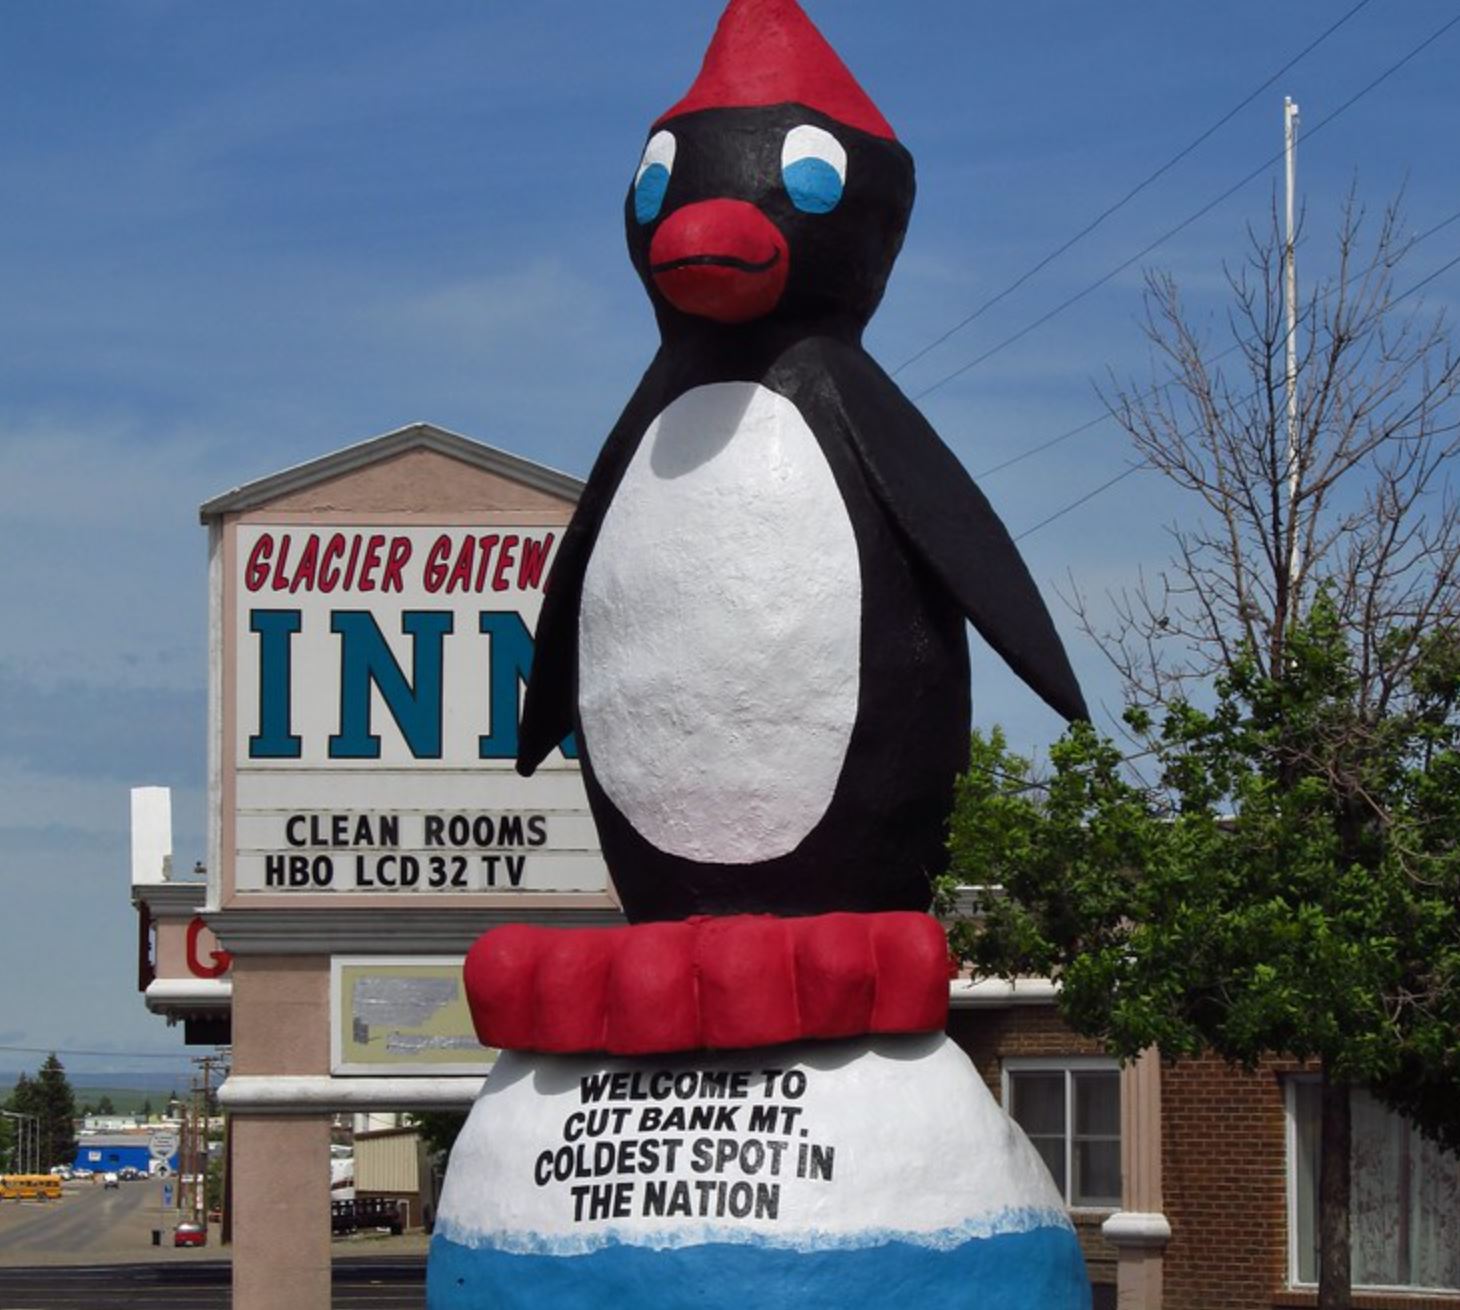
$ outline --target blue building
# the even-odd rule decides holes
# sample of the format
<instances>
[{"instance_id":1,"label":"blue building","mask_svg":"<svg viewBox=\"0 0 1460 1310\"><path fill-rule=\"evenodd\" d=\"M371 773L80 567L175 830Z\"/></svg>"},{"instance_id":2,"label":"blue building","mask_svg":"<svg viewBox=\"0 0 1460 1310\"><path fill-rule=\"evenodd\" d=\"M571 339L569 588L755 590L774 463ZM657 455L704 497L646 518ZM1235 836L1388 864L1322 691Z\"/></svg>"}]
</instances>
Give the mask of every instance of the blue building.
<instances>
[{"instance_id":1,"label":"blue building","mask_svg":"<svg viewBox=\"0 0 1460 1310\"><path fill-rule=\"evenodd\" d=\"M128 1133L124 1134L97 1134L79 1139L73 1167L98 1173L121 1170L130 1167L146 1174L152 1171L154 1160L151 1150L151 1138L149 1134ZM175 1152L163 1162L169 1173L176 1173L179 1159Z\"/></svg>"}]
</instances>

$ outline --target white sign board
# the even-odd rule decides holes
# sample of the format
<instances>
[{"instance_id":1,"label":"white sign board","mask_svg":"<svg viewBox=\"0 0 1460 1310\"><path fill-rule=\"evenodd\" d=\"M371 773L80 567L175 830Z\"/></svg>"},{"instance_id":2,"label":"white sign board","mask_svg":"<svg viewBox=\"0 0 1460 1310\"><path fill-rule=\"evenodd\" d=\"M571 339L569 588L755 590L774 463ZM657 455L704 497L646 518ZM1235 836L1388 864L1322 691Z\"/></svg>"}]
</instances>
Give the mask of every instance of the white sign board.
<instances>
[{"instance_id":1,"label":"white sign board","mask_svg":"<svg viewBox=\"0 0 1460 1310\"><path fill-rule=\"evenodd\" d=\"M241 893L402 894L604 892L608 882L570 739L532 780L514 772L522 688L530 663L542 587L562 529L546 527L411 527L248 524L238 528L235 579L235 890Z\"/></svg>"},{"instance_id":2,"label":"white sign board","mask_svg":"<svg viewBox=\"0 0 1460 1310\"><path fill-rule=\"evenodd\" d=\"M177 1151L179 1142L177 1133L171 1130L157 1130L152 1133L149 1144L150 1156L155 1159L166 1160Z\"/></svg>"}]
</instances>

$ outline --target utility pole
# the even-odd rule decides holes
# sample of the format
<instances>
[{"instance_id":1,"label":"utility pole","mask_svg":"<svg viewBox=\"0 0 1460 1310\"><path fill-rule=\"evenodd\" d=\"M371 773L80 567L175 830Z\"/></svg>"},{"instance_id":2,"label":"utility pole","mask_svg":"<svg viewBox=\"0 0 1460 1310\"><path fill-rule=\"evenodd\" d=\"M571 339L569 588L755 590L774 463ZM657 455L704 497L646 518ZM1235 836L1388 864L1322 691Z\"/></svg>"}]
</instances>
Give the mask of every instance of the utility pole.
<instances>
[{"instance_id":1,"label":"utility pole","mask_svg":"<svg viewBox=\"0 0 1460 1310\"><path fill-rule=\"evenodd\" d=\"M0 1115L16 1122L15 1144L12 1149L13 1172L21 1174L32 1174L38 1171L39 1153L39 1116L10 1111L0 1111Z\"/></svg>"},{"instance_id":2,"label":"utility pole","mask_svg":"<svg viewBox=\"0 0 1460 1310\"><path fill-rule=\"evenodd\" d=\"M177 1159L176 1188L172 1200L174 1209L181 1211L181 1194L183 1190L183 1179L186 1173L188 1162L188 1148L187 1119L184 1105L176 1096L174 1091L174 1098L170 1104L170 1109L177 1119L179 1140Z\"/></svg>"},{"instance_id":3,"label":"utility pole","mask_svg":"<svg viewBox=\"0 0 1460 1310\"><path fill-rule=\"evenodd\" d=\"M183 1151L181 1157L182 1170L179 1179L177 1203L180 1219L192 1219L192 1206L197 1168L197 1125L194 1081L189 1087L182 1102L183 1122Z\"/></svg>"},{"instance_id":4,"label":"utility pole","mask_svg":"<svg viewBox=\"0 0 1460 1310\"><path fill-rule=\"evenodd\" d=\"M198 1209L201 1223L207 1224L207 1203L206 1182L209 1164L209 1134L211 1079L214 1056L208 1055L200 1059L202 1071L202 1168L200 1172L198 1191Z\"/></svg>"},{"instance_id":5,"label":"utility pole","mask_svg":"<svg viewBox=\"0 0 1460 1310\"><path fill-rule=\"evenodd\" d=\"M206 1124L205 1111L200 1100L201 1081L196 1075L192 1083L191 1093L193 1128L193 1165L189 1204L190 1218L195 1222L202 1222L204 1208L201 1201L206 1160Z\"/></svg>"},{"instance_id":6,"label":"utility pole","mask_svg":"<svg viewBox=\"0 0 1460 1310\"><path fill-rule=\"evenodd\" d=\"M1285 187L1286 236L1284 254L1284 297L1286 305L1286 388L1288 511L1291 540L1288 564L1289 585L1288 592L1289 621L1296 617L1299 573L1301 566L1300 542L1297 515L1297 501L1300 482L1298 460L1298 406L1296 236L1296 155L1299 107L1289 96L1284 99Z\"/></svg>"},{"instance_id":7,"label":"utility pole","mask_svg":"<svg viewBox=\"0 0 1460 1310\"><path fill-rule=\"evenodd\" d=\"M188 1124L185 1103L175 1096L170 1106L178 1121L179 1144L177 1157L176 1188L173 1198L173 1206L179 1213L177 1217L181 1218L183 1182L188 1166Z\"/></svg>"},{"instance_id":8,"label":"utility pole","mask_svg":"<svg viewBox=\"0 0 1460 1310\"><path fill-rule=\"evenodd\" d=\"M179 1099L174 1102L179 1121L179 1143L177 1184L174 1202L180 1220L183 1207L184 1181L189 1165L189 1121L186 1102Z\"/></svg>"},{"instance_id":9,"label":"utility pole","mask_svg":"<svg viewBox=\"0 0 1460 1310\"><path fill-rule=\"evenodd\" d=\"M226 1076L226 1057L215 1052L193 1059L201 1072L194 1082L193 1093L195 1104L193 1139L195 1163L195 1179L191 1202L194 1220L205 1225L207 1221L207 1178L210 1159L209 1127L214 1068L218 1066L220 1074Z\"/></svg>"}]
</instances>

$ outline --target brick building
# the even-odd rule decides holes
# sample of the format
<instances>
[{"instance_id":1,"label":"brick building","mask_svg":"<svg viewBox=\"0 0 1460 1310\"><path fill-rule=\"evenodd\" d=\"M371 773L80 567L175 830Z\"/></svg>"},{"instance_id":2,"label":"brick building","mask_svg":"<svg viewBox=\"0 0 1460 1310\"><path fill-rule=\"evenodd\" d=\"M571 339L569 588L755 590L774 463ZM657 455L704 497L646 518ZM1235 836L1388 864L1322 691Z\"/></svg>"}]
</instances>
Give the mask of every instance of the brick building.
<instances>
[{"instance_id":1,"label":"brick building","mask_svg":"<svg viewBox=\"0 0 1460 1310\"><path fill-rule=\"evenodd\" d=\"M1249 1074L1210 1056L1165 1066L1151 1055L1123 1068L1059 1021L1049 983L955 983L948 1031L969 1055L993 1092L1020 1122L1063 1188L1087 1258L1097 1306L1134 1310L1252 1310L1316 1305L1317 1080L1311 1069L1270 1060ZM1457 1310L1460 1306L1460 1163L1423 1140L1402 1120L1360 1092L1354 1103L1354 1304L1357 1310Z\"/></svg>"}]
</instances>

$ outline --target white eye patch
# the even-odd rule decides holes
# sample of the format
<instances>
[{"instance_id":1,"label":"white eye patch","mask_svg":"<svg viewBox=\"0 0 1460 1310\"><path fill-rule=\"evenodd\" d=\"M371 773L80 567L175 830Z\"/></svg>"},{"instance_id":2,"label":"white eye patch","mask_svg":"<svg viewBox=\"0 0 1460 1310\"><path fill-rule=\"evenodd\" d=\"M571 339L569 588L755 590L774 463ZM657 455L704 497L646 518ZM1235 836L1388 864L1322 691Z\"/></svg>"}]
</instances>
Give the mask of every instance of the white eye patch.
<instances>
[{"instance_id":1,"label":"white eye patch","mask_svg":"<svg viewBox=\"0 0 1460 1310\"><path fill-rule=\"evenodd\" d=\"M660 213L668 187L677 149L676 139L668 130L661 130L652 136L646 146L635 177L633 196L635 216L639 224L646 224L654 220Z\"/></svg>"},{"instance_id":2,"label":"white eye patch","mask_svg":"<svg viewBox=\"0 0 1460 1310\"><path fill-rule=\"evenodd\" d=\"M667 172L672 172L678 143L672 133L666 130L660 130L651 137L646 146L635 177L636 186L643 179L646 173L653 165L659 165Z\"/></svg>"}]
</instances>

